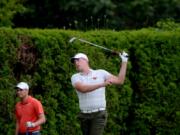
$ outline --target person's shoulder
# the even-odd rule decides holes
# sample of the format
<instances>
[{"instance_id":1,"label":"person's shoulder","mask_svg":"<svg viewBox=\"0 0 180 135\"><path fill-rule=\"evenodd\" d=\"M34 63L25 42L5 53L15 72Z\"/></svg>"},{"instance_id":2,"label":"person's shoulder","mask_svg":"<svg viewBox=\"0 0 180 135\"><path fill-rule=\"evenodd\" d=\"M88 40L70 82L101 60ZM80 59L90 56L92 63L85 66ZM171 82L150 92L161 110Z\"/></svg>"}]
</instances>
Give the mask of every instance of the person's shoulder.
<instances>
[{"instance_id":1,"label":"person's shoulder","mask_svg":"<svg viewBox=\"0 0 180 135\"><path fill-rule=\"evenodd\" d=\"M97 69L93 71L97 72L108 72L106 70L102 69Z\"/></svg>"},{"instance_id":2,"label":"person's shoulder","mask_svg":"<svg viewBox=\"0 0 180 135\"><path fill-rule=\"evenodd\" d=\"M95 72L95 74L104 75L109 75L111 74L107 71L103 69L97 69Z\"/></svg>"},{"instance_id":3,"label":"person's shoulder","mask_svg":"<svg viewBox=\"0 0 180 135\"><path fill-rule=\"evenodd\" d=\"M81 75L79 74L81 73L76 73L74 74L73 74L71 78L73 78Z\"/></svg>"},{"instance_id":4,"label":"person's shoulder","mask_svg":"<svg viewBox=\"0 0 180 135\"><path fill-rule=\"evenodd\" d=\"M18 101L15 106L17 107L21 105L21 103L22 102Z\"/></svg>"},{"instance_id":5,"label":"person's shoulder","mask_svg":"<svg viewBox=\"0 0 180 135\"><path fill-rule=\"evenodd\" d=\"M32 102L36 103L34 102L39 102L41 101L36 98L31 96L30 95L31 101Z\"/></svg>"}]
</instances>

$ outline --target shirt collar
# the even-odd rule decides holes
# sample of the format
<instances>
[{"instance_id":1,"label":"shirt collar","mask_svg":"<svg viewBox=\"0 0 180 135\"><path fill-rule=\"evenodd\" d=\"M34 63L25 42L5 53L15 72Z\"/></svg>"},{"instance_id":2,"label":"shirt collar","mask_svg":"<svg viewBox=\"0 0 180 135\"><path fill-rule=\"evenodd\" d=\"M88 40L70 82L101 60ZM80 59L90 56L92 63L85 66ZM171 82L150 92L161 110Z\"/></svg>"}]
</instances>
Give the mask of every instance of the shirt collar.
<instances>
[{"instance_id":1,"label":"shirt collar","mask_svg":"<svg viewBox=\"0 0 180 135\"><path fill-rule=\"evenodd\" d=\"M31 96L29 96L23 101L21 101L21 104L28 104L30 102L31 98Z\"/></svg>"},{"instance_id":2,"label":"shirt collar","mask_svg":"<svg viewBox=\"0 0 180 135\"><path fill-rule=\"evenodd\" d=\"M91 74L93 70L94 69L90 69L88 73L86 74L81 72L80 74L83 76L87 76Z\"/></svg>"}]
</instances>

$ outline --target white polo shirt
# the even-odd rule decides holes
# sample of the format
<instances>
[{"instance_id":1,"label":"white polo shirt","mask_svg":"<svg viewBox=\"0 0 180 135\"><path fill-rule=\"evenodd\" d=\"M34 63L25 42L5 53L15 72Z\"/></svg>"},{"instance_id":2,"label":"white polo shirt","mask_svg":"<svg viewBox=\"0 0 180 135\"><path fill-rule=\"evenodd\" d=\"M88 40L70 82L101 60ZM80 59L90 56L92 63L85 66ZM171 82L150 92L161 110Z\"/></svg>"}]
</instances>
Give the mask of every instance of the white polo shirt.
<instances>
[{"instance_id":1,"label":"white polo shirt","mask_svg":"<svg viewBox=\"0 0 180 135\"><path fill-rule=\"evenodd\" d=\"M79 104L81 112L82 111L88 111L100 108L106 108L105 90L105 87L101 87L93 91L84 93L80 92L77 90L76 90L79 100ZM71 78L72 85L74 86L76 82L81 82L85 84L98 84L103 82L111 75L110 73L106 71L101 69L97 70L93 70L91 69L89 73L87 75L81 74L83 73L78 73L74 74Z\"/></svg>"}]
</instances>

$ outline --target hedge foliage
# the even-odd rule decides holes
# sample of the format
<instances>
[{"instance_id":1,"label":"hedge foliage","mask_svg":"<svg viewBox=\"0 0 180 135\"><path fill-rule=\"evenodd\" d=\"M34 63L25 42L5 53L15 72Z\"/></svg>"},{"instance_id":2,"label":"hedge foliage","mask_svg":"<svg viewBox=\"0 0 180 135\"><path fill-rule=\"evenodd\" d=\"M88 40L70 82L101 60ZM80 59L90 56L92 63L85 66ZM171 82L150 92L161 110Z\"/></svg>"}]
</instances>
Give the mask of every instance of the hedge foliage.
<instances>
[{"instance_id":1,"label":"hedge foliage","mask_svg":"<svg viewBox=\"0 0 180 135\"><path fill-rule=\"evenodd\" d=\"M31 94L41 101L45 110L47 121L43 126L42 135L81 135L80 126L76 116L79 111L77 95L71 85L70 78L72 74L76 72L74 66L70 63L70 59L76 52L85 52L89 57L91 66L95 69L101 68L118 75L119 69L120 58L109 53L101 49L76 41L71 45L68 40L73 37L79 37L117 51L124 50L130 54L126 80L124 85L120 86L109 86L106 91L108 116L108 122L105 131L105 135L166 135L164 134L176 135L180 134L180 92L179 88L180 80L180 29L165 31L158 29L145 29L130 31L90 31L86 32L74 31L68 31L56 29L16 29L0 28L0 105L0 124L0 134L13 135L15 130L14 106L17 100L14 87L18 81L25 81L29 82L31 89ZM18 49L23 45L28 45L35 48L35 63L23 65L18 56Z\"/></svg>"}]
</instances>

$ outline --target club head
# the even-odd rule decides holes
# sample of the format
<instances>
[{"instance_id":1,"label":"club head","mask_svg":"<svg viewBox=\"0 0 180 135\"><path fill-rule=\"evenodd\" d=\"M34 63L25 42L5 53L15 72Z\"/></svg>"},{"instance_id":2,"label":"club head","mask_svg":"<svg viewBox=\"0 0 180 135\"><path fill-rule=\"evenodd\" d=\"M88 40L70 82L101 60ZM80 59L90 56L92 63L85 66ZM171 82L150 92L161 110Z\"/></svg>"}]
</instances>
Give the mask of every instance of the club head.
<instances>
[{"instance_id":1,"label":"club head","mask_svg":"<svg viewBox=\"0 0 180 135\"><path fill-rule=\"evenodd\" d=\"M69 43L73 43L72 42L77 39L76 37L72 37L69 41Z\"/></svg>"}]
</instances>

